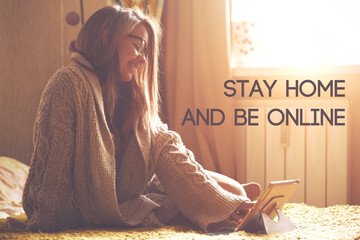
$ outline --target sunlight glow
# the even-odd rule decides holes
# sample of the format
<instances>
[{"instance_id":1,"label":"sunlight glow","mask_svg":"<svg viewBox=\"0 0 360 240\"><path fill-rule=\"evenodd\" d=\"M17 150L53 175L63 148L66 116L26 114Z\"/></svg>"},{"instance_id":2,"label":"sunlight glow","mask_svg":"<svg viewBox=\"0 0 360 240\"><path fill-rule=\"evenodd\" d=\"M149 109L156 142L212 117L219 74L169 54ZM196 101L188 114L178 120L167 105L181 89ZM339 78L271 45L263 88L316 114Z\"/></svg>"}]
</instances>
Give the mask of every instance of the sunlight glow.
<instances>
[{"instance_id":1,"label":"sunlight glow","mask_svg":"<svg viewBox=\"0 0 360 240\"><path fill-rule=\"evenodd\" d=\"M232 38L233 46L233 66L260 67L323 66L338 65L360 65L360 1L342 0L304 0L300 1L286 0L232 0L232 10L233 34Z\"/></svg>"}]
</instances>

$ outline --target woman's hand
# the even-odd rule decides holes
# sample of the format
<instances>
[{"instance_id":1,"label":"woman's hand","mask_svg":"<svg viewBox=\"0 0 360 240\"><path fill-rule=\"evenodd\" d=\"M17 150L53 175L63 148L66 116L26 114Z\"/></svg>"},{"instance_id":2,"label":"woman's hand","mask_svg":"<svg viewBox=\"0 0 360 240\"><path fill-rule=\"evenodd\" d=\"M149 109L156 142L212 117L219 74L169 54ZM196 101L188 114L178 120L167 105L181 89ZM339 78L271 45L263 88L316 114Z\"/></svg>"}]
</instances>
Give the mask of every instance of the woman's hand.
<instances>
[{"instance_id":1,"label":"woman's hand","mask_svg":"<svg viewBox=\"0 0 360 240\"><path fill-rule=\"evenodd\" d=\"M245 217L253 206L255 205L256 201L253 201L247 200L243 202L242 202L238 208L230 215L229 220L232 221L236 222L236 223L240 224Z\"/></svg>"}]
</instances>

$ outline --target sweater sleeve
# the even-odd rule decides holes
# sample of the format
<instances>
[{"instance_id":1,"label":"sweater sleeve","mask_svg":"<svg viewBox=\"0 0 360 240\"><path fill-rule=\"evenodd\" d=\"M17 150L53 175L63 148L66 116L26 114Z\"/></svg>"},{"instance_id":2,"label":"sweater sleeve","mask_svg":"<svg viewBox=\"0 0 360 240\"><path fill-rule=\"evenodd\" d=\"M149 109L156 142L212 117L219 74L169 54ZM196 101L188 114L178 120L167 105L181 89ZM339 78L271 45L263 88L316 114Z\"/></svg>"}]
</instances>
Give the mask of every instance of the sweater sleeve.
<instances>
[{"instance_id":1,"label":"sweater sleeve","mask_svg":"<svg viewBox=\"0 0 360 240\"><path fill-rule=\"evenodd\" d=\"M179 211L193 223L199 226L205 231L216 231L226 229L234 229L234 224L226 220L244 200L248 200L247 196L237 196L226 191L218 185L216 181L206 174L202 166L195 161L193 153L184 146L179 135L174 132L166 130L161 132L157 138L156 145L161 146L157 163L156 173L168 196L173 200Z\"/></svg>"},{"instance_id":2,"label":"sweater sleeve","mask_svg":"<svg viewBox=\"0 0 360 240\"><path fill-rule=\"evenodd\" d=\"M73 87L70 80L67 75L58 73L50 80L43 93L39 107L34 127L34 150L31 161L29 173L23 195L23 207L29 219L27 230L33 230L52 231L60 229L71 224L74 219L72 214L74 213L72 197L72 177L71 173L74 150L75 134L74 101L71 93Z\"/></svg>"}]
</instances>

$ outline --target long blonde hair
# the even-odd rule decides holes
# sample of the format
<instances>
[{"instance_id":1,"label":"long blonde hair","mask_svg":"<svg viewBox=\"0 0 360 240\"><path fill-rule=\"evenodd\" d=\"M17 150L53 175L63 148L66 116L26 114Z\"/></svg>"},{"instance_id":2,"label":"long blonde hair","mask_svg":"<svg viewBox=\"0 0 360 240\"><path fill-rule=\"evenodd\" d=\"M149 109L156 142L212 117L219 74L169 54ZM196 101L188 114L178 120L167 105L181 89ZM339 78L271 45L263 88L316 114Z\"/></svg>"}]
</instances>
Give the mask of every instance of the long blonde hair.
<instances>
[{"instance_id":1,"label":"long blonde hair","mask_svg":"<svg viewBox=\"0 0 360 240\"><path fill-rule=\"evenodd\" d=\"M120 82L119 67L117 56L117 46L120 40L128 35L137 24L143 24L147 30L149 38L146 63L139 70L137 75L133 77L132 84L132 98L129 113L123 125L126 133L134 124L138 123L136 127L142 127L154 135L157 131L160 123L159 112L158 68L159 46L162 33L160 26L156 19L146 15L138 9L122 8L118 6L107 6L94 13L87 21L79 33L76 44L76 50L84 56L94 67L102 85L105 111L110 129L115 129L114 120L115 104L119 94ZM102 41L102 35L105 30L109 30L108 37L108 44L105 46Z\"/></svg>"}]
</instances>

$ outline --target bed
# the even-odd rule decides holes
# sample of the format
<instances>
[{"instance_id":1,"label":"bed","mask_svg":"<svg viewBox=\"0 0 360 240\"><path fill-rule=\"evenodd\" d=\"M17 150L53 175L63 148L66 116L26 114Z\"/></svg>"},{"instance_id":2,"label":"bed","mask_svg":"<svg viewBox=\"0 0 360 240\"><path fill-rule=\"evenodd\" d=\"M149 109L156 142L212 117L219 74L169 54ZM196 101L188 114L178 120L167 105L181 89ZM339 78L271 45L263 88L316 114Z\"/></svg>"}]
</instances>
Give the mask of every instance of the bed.
<instances>
[{"instance_id":1,"label":"bed","mask_svg":"<svg viewBox=\"0 0 360 240\"><path fill-rule=\"evenodd\" d=\"M28 170L28 166L14 159L5 157L0 157L0 239L130 239L182 239L180 240L190 239L278 239L360 239L360 206L352 205L340 205L323 208L318 208L304 204L294 203L287 203L284 207L283 211L293 222L298 228L288 233L264 235L247 233L242 231L236 232L203 233L196 227L191 225L185 226L171 226L155 229L137 228L125 229L103 228L82 228L53 233L49 233L35 232L36 233L25 232L21 228L17 228L15 223L8 225L9 218L20 226L26 223L27 219L23 211L21 204L21 196Z\"/></svg>"}]
</instances>

